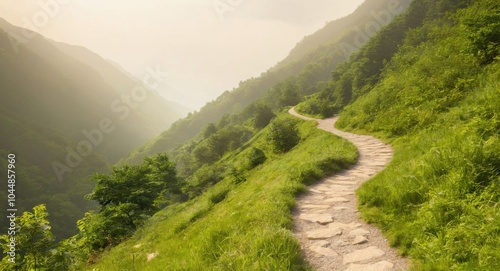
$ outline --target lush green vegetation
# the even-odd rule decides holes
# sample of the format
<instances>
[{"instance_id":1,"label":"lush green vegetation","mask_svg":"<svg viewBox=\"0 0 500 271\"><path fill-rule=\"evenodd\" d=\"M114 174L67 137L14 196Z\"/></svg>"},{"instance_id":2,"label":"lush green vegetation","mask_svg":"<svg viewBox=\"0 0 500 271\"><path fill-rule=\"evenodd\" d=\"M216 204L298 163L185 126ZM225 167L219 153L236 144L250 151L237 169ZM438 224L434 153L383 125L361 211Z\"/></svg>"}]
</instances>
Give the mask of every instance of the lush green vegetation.
<instances>
[{"instance_id":1,"label":"lush green vegetation","mask_svg":"<svg viewBox=\"0 0 500 271\"><path fill-rule=\"evenodd\" d=\"M228 169L223 175L221 180L200 196L185 203L175 204L157 213L128 240L115 248L104 253L96 265L88 266L89 270L188 270L308 270L300 256L300 245L290 232L292 224L290 212L294 205L294 198L297 193L304 190L306 184L313 182L324 175L348 166L356 161L356 150L351 144L328 133L316 129L314 123L300 121L288 116L280 116L275 122L296 123L297 131L301 142L286 153L277 153L272 145L268 144L268 137L273 133L270 126L257 133L244 148L232 152L211 167L224 168ZM266 158L265 163L261 160L249 167L249 163L255 156L262 157L262 153ZM148 262L145 255L156 252L160 253L156 258ZM232 172L231 167L236 167L237 175Z\"/></svg>"},{"instance_id":2,"label":"lush green vegetation","mask_svg":"<svg viewBox=\"0 0 500 271\"><path fill-rule=\"evenodd\" d=\"M77 237L79 241L84 243L84 247L92 251L98 250L119 242L132 233L148 218L156 212L163 206L168 205L176 196L181 194L182 184L176 175L175 165L170 161L166 155L162 154L152 158L146 158L143 164L135 166L114 167L112 174L94 174L93 179L96 183L92 193L87 195L87 199L95 201L100 205L99 213L95 214L91 212L87 213L83 219L78 222L80 233Z\"/></svg>"},{"instance_id":3,"label":"lush green vegetation","mask_svg":"<svg viewBox=\"0 0 500 271\"><path fill-rule=\"evenodd\" d=\"M1 262L0 270L47 270L52 266L57 266L55 259L50 251L55 245L55 238L51 231L50 223L47 219L48 214L45 205L39 205L34 207L32 212L27 211L21 216L14 219L17 224L17 228L9 229L9 232L16 231L14 235L15 240L11 240L9 234L1 235L0 238L3 242L2 247L4 257ZM12 257L16 261L13 263L9 261ZM12 251L15 255L6 254ZM10 250L13 244L14 251Z\"/></svg>"},{"instance_id":4,"label":"lush green vegetation","mask_svg":"<svg viewBox=\"0 0 500 271\"><path fill-rule=\"evenodd\" d=\"M435 5L429 1L414 1L405 15L396 17L392 23L385 27L372 38L356 53L351 56L350 61L344 63L334 70L331 80L326 83L321 91L297 107L298 110L306 114L325 117L338 113L346 105L354 101L369 91L378 81L385 65L399 49L403 42L409 30L422 24L425 19L429 20L440 18L445 12L449 11L448 5Z\"/></svg>"},{"instance_id":5,"label":"lush green vegetation","mask_svg":"<svg viewBox=\"0 0 500 271\"><path fill-rule=\"evenodd\" d=\"M491 0L469 1L421 1L415 0L406 15L398 19L385 29L345 65L334 72L330 86L299 108L313 114L328 115L342 109L344 105L351 103L341 113L338 127L368 133L373 133L392 141L396 150L394 159L387 170L362 186L358 193L362 213L365 219L378 225L385 231L392 244L414 260L416 270L497 270L500 257L500 213L498 207L500 196L500 55L500 3ZM406 27L417 9L420 15L414 26L397 35L397 47L388 46L387 57L376 65L381 68L372 73L362 73L357 69L363 65L362 55L374 60L373 54L381 54L378 50L372 51L378 40L388 42L384 37L397 34L400 27ZM323 108L313 108L318 98L330 99Z\"/></svg>"}]
</instances>

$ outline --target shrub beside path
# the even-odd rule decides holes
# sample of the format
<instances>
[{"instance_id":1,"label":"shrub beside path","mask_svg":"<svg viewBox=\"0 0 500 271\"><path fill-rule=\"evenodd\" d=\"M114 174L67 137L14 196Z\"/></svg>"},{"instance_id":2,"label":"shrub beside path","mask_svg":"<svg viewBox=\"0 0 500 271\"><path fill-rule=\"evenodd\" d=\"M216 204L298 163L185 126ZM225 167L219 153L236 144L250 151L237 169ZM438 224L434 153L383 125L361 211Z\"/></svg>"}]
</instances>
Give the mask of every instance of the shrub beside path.
<instances>
[{"instance_id":1,"label":"shrub beside path","mask_svg":"<svg viewBox=\"0 0 500 271\"><path fill-rule=\"evenodd\" d=\"M349 169L326 178L314 185L308 187L308 192L297 198L297 207L293 214L294 218L294 233L301 242L302 250L307 261L319 271L334 270L360 271L408 270L408 261L391 248L379 229L363 221L359 216L355 191L362 183L368 180L383 169L391 161L393 154L392 148L374 137L343 132L333 127L338 117L321 120L307 117L300 115L292 108L288 113L306 120L313 120L318 122L318 128L333 133L350 141L357 147L359 154L358 162Z\"/></svg>"}]
</instances>

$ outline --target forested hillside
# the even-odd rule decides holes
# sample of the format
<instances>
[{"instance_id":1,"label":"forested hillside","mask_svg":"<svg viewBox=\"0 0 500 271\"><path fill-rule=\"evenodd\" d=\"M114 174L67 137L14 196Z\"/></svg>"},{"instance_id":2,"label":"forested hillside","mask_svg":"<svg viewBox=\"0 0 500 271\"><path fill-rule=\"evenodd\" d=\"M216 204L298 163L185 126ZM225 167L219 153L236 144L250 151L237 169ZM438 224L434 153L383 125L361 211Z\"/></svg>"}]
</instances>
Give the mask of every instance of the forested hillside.
<instances>
[{"instance_id":1,"label":"forested hillside","mask_svg":"<svg viewBox=\"0 0 500 271\"><path fill-rule=\"evenodd\" d=\"M231 91L227 91L215 100L206 104L201 110L173 124L171 128L138 149L128 158L122 162L127 163L139 163L144 157L170 151L186 142L201 132L206 125L212 122L216 122L225 115L240 114L246 107L267 94L272 88L276 96L285 95L290 92L297 92L300 97L312 94L322 89L322 83L328 81L331 76L331 71L339 64L347 60L351 53L357 50L375 33L383 26L387 24L398 14L406 10L411 0L379 0L375 1L366 1L351 14L343 18L327 23L324 28L309 36L305 37L290 53L288 57L258 77L241 82L239 86Z\"/></svg>"},{"instance_id":2,"label":"forested hillside","mask_svg":"<svg viewBox=\"0 0 500 271\"><path fill-rule=\"evenodd\" d=\"M137 79L133 79L123 74L115 67L89 51L81 49L86 55L80 59L87 59L89 65L68 55L73 46L61 44L57 46L68 48L68 54L62 52L49 41L36 33L28 43L17 42L16 37L22 37L22 29L13 26L4 21L0 21L0 77L2 98L0 102L2 133L0 144L2 167L7 162L7 153L14 152L18 158L19 180L17 193L20 212L27 210L40 203L45 203L50 211L55 234L66 237L76 232L76 221L92 206L82 198L92 190L93 184L88 180L92 173L97 171L108 170L108 165L117 162L119 158L157 134L183 115L169 107L169 103L151 91L144 89L135 93L139 100L132 99L129 103L122 98L126 95L133 98L134 87L142 86ZM6 199L5 189L0 199ZM121 85L114 83L120 81Z\"/></svg>"}]
</instances>

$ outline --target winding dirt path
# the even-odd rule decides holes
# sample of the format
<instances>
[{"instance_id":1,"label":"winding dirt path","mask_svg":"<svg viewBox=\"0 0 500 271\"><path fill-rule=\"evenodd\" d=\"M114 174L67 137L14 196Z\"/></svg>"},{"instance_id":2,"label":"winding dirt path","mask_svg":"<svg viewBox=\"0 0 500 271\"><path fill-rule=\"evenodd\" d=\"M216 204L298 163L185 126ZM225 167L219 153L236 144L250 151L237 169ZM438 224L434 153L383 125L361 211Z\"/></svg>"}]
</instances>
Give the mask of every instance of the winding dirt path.
<instances>
[{"instance_id":1,"label":"winding dirt path","mask_svg":"<svg viewBox=\"0 0 500 271\"><path fill-rule=\"evenodd\" d=\"M347 133L333 127L338 118L330 118L322 120L307 117L300 115L292 108L288 113L306 120L313 120L318 122L318 128L333 133L350 141L358 148L359 156L358 162L349 169L326 178L317 184L310 186L309 191L297 199L297 207L293 214L294 218L294 233L301 242L302 250L307 261L319 271L341 270L354 271L373 271L408 270L408 260L399 256L395 250L389 247L388 241L383 237L379 229L363 221L359 216L355 191L360 185L382 170L391 161L393 154L392 148L374 137Z\"/></svg>"}]
</instances>

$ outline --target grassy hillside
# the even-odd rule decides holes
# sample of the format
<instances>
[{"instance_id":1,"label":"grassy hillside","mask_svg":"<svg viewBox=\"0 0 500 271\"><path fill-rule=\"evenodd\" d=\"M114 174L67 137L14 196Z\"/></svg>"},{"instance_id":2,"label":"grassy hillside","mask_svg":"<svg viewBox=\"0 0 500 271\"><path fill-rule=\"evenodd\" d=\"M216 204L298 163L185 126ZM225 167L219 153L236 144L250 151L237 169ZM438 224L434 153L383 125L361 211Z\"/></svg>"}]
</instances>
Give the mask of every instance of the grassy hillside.
<instances>
[{"instance_id":1,"label":"grassy hillside","mask_svg":"<svg viewBox=\"0 0 500 271\"><path fill-rule=\"evenodd\" d=\"M157 213L127 241L109 251L103 253L97 264L88 266L85 270L277 270L309 270L300 257L300 245L290 232L292 225L290 212L295 203L294 198L296 194L304 189L306 184L316 180L327 173L347 167L356 160L356 151L353 145L326 132L318 130L313 122L298 121L289 116L281 116L280 121L293 121L299 123L299 131L301 142L290 151L284 154L276 154L268 140L269 127L262 130L241 149L227 154L216 166L225 168L238 167L238 175L229 174L199 197L185 203L173 205ZM263 150L267 158L264 163L253 168L247 168L249 153L253 147ZM159 255L151 261L147 261L147 254L155 253Z\"/></svg>"},{"instance_id":2,"label":"grassy hillside","mask_svg":"<svg viewBox=\"0 0 500 271\"><path fill-rule=\"evenodd\" d=\"M377 0L364 2L356 11L344 18L330 22L315 33L304 38L290 53L288 57L258 77L241 82L238 88L226 92L215 100L206 104L202 109L173 124L171 128L160 135L134 151L123 163L139 163L145 157L169 151L180 146L201 132L206 125L212 122L216 122L226 114L235 115L240 113L248 106L269 93L271 89L280 91L282 85L291 83L296 86L300 95L310 95L320 90L324 81L328 81L331 76L331 71L338 65L348 59L349 55L363 44L384 25L390 22L397 14L405 11L411 0Z\"/></svg>"},{"instance_id":3,"label":"grassy hillside","mask_svg":"<svg viewBox=\"0 0 500 271\"><path fill-rule=\"evenodd\" d=\"M311 107L321 96L313 98L300 108L312 114L327 115L341 109L340 128L378 135L391 141L396 151L394 159L387 170L362 186L358 193L362 215L369 221L377 224L385 231L392 244L414 260L417 270L497 270L500 257L500 213L498 207L500 196L500 32L500 4L492 0L469 1L433 1L415 0L408 14L387 27L343 67L335 71L330 89L324 89L320 94L328 101L322 109ZM399 37L395 50L387 51L387 58L377 64L380 69L370 73L360 72L359 67L363 65L363 56L372 61L378 41L383 41L384 36L398 34L397 30L409 22L413 12L419 10L420 18Z\"/></svg>"}]
</instances>

